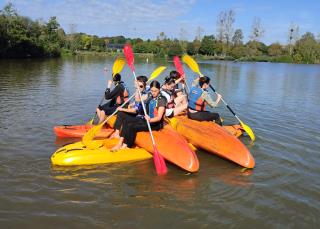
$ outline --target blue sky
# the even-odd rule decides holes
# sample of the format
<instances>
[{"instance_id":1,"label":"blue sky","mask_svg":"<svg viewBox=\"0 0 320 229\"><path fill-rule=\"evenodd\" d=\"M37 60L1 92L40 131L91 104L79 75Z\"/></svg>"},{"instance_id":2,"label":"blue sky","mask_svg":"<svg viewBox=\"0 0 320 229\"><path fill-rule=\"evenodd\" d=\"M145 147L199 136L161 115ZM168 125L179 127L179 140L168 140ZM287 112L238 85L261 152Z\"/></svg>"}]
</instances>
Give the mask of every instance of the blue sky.
<instances>
[{"instance_id":1,"label":"blue sky","mask_svg":"<svg viewBox=\"0 0 320 229\"><path fill-rule=\"evenodd\" d=\"M236 17L234 28L241 28L247 41L251 30L253 19L258 16L261 20L261 23L265 31L262 41L268 44L275 42L286 43L287 39L288 29L291 23L299 26L299 30L301 35L308 31L312 32L317 36L320 32L320 21L317 16L320 14L320 0L297 1L293 0L271 0L267 1L255 0L178 0L10 0L0 0L1 9L7 2L12 2L20 14L27 16L33 19L42 19L47 21L50 16L57 16L59 22L66 32L70 32L70 24L75 24L76 32L83 32L100 36L105 36L124 35L132 38L137 37L155 39L158 34L162 31L170 38L179 38L181 28L187 32L186 35L189 40L194 39L198 25L204 30L204 34L217 34L216 25L217 17L221 11L232 9L236 12Z\"/></svg>"}]
</instances>

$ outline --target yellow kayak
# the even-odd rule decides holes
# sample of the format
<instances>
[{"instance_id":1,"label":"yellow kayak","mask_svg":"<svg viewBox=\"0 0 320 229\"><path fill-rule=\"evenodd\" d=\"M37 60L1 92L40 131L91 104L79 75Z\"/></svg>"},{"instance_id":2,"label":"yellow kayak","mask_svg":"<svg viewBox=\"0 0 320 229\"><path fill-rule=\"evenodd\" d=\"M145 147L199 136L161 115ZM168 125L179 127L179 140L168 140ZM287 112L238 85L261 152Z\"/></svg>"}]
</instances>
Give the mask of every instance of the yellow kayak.
<instances>
[{"instance_id":1,"label":"yellow kayak","mask_svg":"<svg viewBox=\"0 0 320 229\"><path fill-rule=\"evenodd\" d=\"M152 155L144 149L140 148L132 148L122 149L115 152L111 152L110 149L120 140L116 139L107 139L105 140L94 140L103 142L102 148L94 149L89 149L84 146L82 142L78 142L71 144L65 146L58 149L51 157L51 161L53 165L67 166L82 165L100 164L109 163L113 163L131 161L137 161L152 158Z\"/></svg>"}]
</instances>

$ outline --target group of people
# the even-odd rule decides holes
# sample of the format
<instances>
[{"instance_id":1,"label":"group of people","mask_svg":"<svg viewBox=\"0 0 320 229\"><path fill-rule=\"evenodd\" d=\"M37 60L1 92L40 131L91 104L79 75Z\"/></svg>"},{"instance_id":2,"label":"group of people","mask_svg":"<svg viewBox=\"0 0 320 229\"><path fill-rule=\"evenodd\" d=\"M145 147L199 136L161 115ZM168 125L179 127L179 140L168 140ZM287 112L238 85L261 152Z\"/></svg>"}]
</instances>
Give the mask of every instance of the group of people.
<instances>
[{"instance_id":1,"label":"group of people","mask_svg":"<svg viewBox=\"0 0 320 229\"><path fill-rule=\"evenodd\" d=\"M171 71L162 85L154 79L147 87L148 78L145 76L137 76L135 83L135 89L134 102L129 103L129 92L123 81L121 81L121 74L114 74L113 80L109 80L107 88L105 92L105 99L109 100L105 105L97 107L97 114L99 118L99 123L103 122L106 116L110 115L117 111L117 117L114 126L115 131L110 138L119 138L119 143L111 150L115 151L119 149L128 147L131 148L134 144L137 132L144 131L148 131L148 126L146 121L149 121L152 130L159 130L163 128L165 117L169 118L186 113L188 118L199 121L213 121L222 126L219 114L207 111L207 106L216 107L221 99L221 95L217 94L216 101L213 100L207 90L210 84L210 78L206 76L199 77L194 80L189 92L185 91L184 76L182 76L176 71ZM146 114L144 114L142 102L146 109ZM111 91L112 82L115 86Z\"/></svg>"}]
</instances>

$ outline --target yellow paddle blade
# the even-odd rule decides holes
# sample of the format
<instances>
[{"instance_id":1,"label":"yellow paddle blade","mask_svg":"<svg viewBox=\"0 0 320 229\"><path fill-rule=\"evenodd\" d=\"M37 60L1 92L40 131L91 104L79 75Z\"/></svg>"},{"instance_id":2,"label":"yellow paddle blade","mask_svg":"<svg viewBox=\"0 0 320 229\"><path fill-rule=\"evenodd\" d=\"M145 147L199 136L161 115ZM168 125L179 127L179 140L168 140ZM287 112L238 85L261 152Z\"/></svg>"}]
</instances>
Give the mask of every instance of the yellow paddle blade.
<instances>
[{"instance_id":1,"label":"yellow paddle blade","mask_svg":"<svg viewBox=\"0 0 320 229\"><path fill-rule=\"evenodd\" d=\"M100 131L104 124L104 122L96 126L94 126L83 136L82 141L85 146L90 149L95 149L99 148L102 144L101 142L97 142L93 141L94 138L99 131Z\"/></svg>"},{"instance_id":2,"label":"yellow paddle blade","mask_svg":"<svg viewBox=\"0 0 320 229\"><path fill-rule=\"evenodd\" d=\"M148 82L154 79L160 75L166 68L165 66L161 66L157 68L151 73L151 74L148 80Z\"/></svg>"},{"instance_id":3,"label":"yellow paddle blade","mask_svg":"<svg viewBox=\"0 0 320 229\"><path fill-rule=\"evenodd\" d=\"M187 55L183 55L182 59L184 63L186 63L191 70L197 73L201 76L203 76L201 72L200 71L199 67L197 63L191 56Z\"/></svg>"},{"instance_id":4,"label":"yellow paddle blade","mask_svg":"<svg viewBox=\"0 0 320 229\"><path fill-rule=\"evenodd\" d=\"M92 119L85 124L87 125L92 125L94 121L94 119Z\"/></svg>"},{"instance_id":5,"label":"yellow paddle blade","mask_svg":"<svg viewBox=\"0 0 320 229\"><path fill-rule=\"evenodd\" d=\"M252 141L255 141L255 136L252 130L249 126L245 124L241 121L240 122L240 123L244 130L249 136Z\"/></svg>"},{"instance_id":6,"label":"yellow paddle blade","mask_svg":"<svg viewBox=\"0 0 320 229\"><path fill-rule=\"evenodd\" d=\"M125 60L122 58L117 58L114 63L113 65L112 72L113 77L116 74L121 72L125 64Z\"/></svg>"}]
</instances>

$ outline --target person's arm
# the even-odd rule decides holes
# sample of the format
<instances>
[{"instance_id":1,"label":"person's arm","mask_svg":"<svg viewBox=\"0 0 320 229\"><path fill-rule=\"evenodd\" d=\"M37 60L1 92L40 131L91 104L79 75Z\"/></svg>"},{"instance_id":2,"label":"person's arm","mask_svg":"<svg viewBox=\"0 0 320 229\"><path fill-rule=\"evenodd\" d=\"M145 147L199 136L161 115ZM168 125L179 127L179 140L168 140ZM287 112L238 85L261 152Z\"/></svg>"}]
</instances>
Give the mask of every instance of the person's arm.
<instances>
[{"instance_id":1,"label":"person's arm","mask_svg":"<svg viewBox=\"0 0 320 229\"><path fill-rule=\"evenodd\" d=\"M163 98L158 101L158 109L157 116L152 118L151 118L147 115L144 117L151 123L158 122L162 120L163 115L164 115L167 103L167 102L166 98L162 97Z\"/></svg>"},{"instance_id":2,"label":"person's arm","mask_svg":"<svg viewBox=\"0 0 320 229\"><path fill-rule=\"evenodd\" d=\"M200 77L197 77L197 78L193 80L192 85L192 87L198 86L199 85L199 81Z\"/></svg>"},{"instance_id":3,"label":"person's arm","mask_svg":"<svg viewBox=\"0 0 320 229\"><path fill-rule=\"evenodd\" d=\"M120 85L117 85L111 92L109 85L108 86L108 87L105 92L105 99L107 100L115 98L116 96L120 94L122 89Z\"/></svg>"},{"instance_id":4,"label":"person's arm","mask_svg":"<svg viewBox=\"0 0 320 229\"><path fill-rule=\"evenodd\" d=\"M128 113L133 113L133 114L137 113L137 110L135 104L130 104L128 108L118 107L117 109L118 111L122 111Z\"/></svg>"},{"instance_id":5,"label":"person's arm","mask_svg":"<svg viewBox=\"0 0 320 229\"><path fill-rule=\"evenodd\" d=\"M177 84L181 82L181 81L185 79L182 77L181 77L179 78L176 80L175 79L175 84Z\"/></svg>"},{"instance_id":6,"label":"person's arm","mask_svg":"<svg viewBox=\"0 0 320 229\"><path fill-rule=\"evenodd\" d=\"M162 107L158 107L158 111L157 116L149 119L149 121L150 123L159 122L162 118L164 114L165 110L165 107L161 106Z\"/></svg>"},{"instance_id":7,"label":"person's arm","mask_svg":"<svg viewBox=\"0 0 320 229\"><path fill-rule=\"evenodd\" d=\"M203 99L207 102L209 106L213 108L218 106L219 101L220 103L221 95L219 94L218 93L217 97L216 101L213 101L210 95L207 91L203 91L202 95L201 95Z\"/></svg>"}]
</instances>

